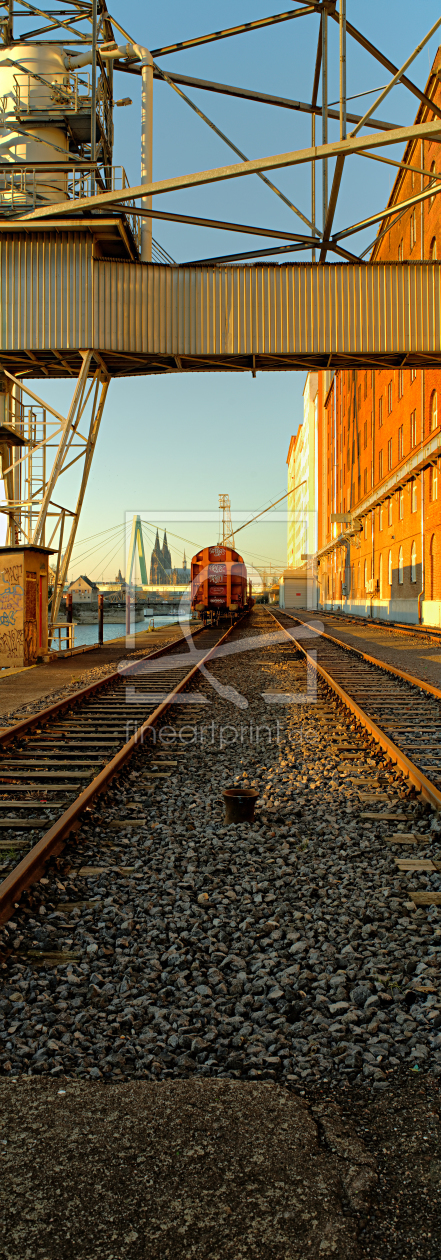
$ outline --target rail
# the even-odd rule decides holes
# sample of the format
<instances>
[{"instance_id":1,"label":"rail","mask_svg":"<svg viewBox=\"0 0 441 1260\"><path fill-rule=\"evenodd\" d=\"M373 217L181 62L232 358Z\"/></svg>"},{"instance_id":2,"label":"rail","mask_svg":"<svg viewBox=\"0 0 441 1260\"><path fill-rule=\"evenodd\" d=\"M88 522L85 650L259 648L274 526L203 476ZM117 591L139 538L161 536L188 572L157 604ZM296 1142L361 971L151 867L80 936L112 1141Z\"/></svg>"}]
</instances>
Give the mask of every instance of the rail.
<instances>
[{"instance_id":1,"label":"rail","mask_svg":"<svg viewBox=\"0 0 441 1260\"><path fill-rule=\"evenodd\" d=\"M441 727L441 711L433 702L441 696L439 691L380 661L314 630L309 623L290 616L283 611L272 617L306 658L310 667L317 672L362 725L424 797L437 810L441 810L441 765L439 747L439 735ZM395 675L394 686L387 688L383 678L379 690L374 689L372 675L373 670L380 675L383 670L390 675ZM298 639L283 624L282 618L288 616L302 627L302 638ZM341 668L346 653L359 661L359 670L354 669L353 660L348 675ZM304 643L305 632L309 628L315 649L314 656ZM438 784L428 777L424 770L434 771ZM430 754L431 760L421 764L422 759ZM392 736L392 730L400 740L399 745ZM417 752L417 761L407 754ZM417 700L416 689L421 693ZM319 662L318 649L322 655Z\"/></svg>"},{"instance_id":2,"label":"rail","mask_svg":"<svg viewBox=\"0 0 441 1260\"><path fill-rule=\"evenodd\" d=\"M61 851L67 838L77 827L81 816L144 741L147 733L231 633L237 622L223 633L202 627L191 633L204 636L207 649L196 663L186 669L185 639L179 639L148 655L142 663L138 660L10 728L0 738L0 750L16 744L15 757L2 756L0 763L0 812L5 811L4 821L0 818L0 829L37 831L44 827L44 833L0 886L0 924L8 920L23 890L40 878L49 857ZM142 665L175 652L174 670L155 671L155 686L162 689L163 694L159 696L147 689L147 674L143 679ZM46 831L47 818L23 819L22 812L42 811L42 802L55 812L57 804L67 806ZM126 695L123 686L136 670L136 694ZM28 745L21 751L21 742L34 733L35 742L30 751ZM59 721L75 709L76 720L67 724ZM176 656L182 657L181 675L176 683ZM128 739L128 720L137 727ZM100 770L99 765L108 753L112 754ZM81 791L81 779L90 780ZM11 800L3 800L8 789ZM145 719L146 706L151 710Z\"/></svg>"}]
</instances>

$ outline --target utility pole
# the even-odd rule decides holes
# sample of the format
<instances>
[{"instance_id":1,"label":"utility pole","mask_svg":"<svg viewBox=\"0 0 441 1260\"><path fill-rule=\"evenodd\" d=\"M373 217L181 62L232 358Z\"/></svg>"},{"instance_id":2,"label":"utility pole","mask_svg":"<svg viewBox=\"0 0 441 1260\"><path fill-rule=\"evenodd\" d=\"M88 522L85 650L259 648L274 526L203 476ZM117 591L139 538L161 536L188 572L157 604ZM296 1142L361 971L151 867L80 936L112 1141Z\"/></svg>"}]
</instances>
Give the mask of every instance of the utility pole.
<instances>
[{"instance_id":1,"label":"utility pole","mask_svg":"<svg viewBox=\"0 0 441 1260\"><path fill-rule=\"evenodd\" d=\"M228 494L219 494L219 507L222 512L222 544L228 539L232 548L235 548L235 543L232 523L230 498Z\"/></svg>"}]
</instances>

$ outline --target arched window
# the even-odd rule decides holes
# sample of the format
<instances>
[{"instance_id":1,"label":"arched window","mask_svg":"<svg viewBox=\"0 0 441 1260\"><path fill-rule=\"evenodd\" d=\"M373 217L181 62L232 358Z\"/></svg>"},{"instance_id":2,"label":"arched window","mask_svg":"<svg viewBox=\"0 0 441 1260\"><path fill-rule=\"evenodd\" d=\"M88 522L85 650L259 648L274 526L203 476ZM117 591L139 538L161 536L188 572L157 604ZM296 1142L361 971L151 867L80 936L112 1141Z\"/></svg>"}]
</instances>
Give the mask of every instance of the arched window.
<instances>
[{"instance_id":1,"label":"arched window","mask_svg":"<svg viewBox=\"0 0 441 1260\"><path fill-rule=\"evenodd\" d=\"M432 262L437 260L437 246L436 237L433 237L430 244L429 253L429 258Z\"/></svg>"},{"instance_id":2,"label":"arched window","mask_svg":"<svg viewBox=\"0 0 441 1260\"><path fill-rule=\"evenodd\" d=\"M411 559L410 563L411 571L411 582L415 583L417 579L416 576L416 544L413 540L411 547Z\"/></svg>"},{"instance_id":3,"label":"arched window","mask_svg":"<svg viewBox=\"0 0 441 1260\"><path fill-rule=\"evenodd\" d=\"M400 545L398 555L398 584L402 585L404 581L404 572L403 549Z\"/></svg>"},{"instance_id":4,"label":"arched window","mask_svg":"<svg viewBox=\"0 0 441 1260\"><path fill-rule=\"evenodd\" d=\"M393 574L392 563L392 553L393 552L389 551L388 556L388 582L389 586L392 586L392 578Z\"/></svg>"},{"instance_id":5,"label":"arched window","mask_svg":"<svg viewBox=\"0 0 441 1260\"><path fill-rule=\"evenodd\" d=\"M430 170L431 175L434 179L436 176L436 166L435 161L432 161L431 167ZM435 196L430 197L430 207L431 209L435 201Z\"/></svg>"},{"instance_id":6,"label":"arched window","mask_svg":"<svg viewBox=\"0 0 441 1260\"><path fill-rule=\"evenodd\" d=\"M380 552L379 563L379 590L380 598L384 597L383 596L383 556Z\"/></svg>"},{"instance_id":7,"label":"arched window","mask_svg":"<svg viewBox=\"0 0 441 1260\"><path fill-rule=\"evenodd\" d=\"M430 432L436 429L438 425L437 398L437 391L433 390L431 395L430 402Z\"/></svg>"},{"instance_id":8,"label":"arched window","mask_svg":"<svg viewBox=\"0 0 441 1260\"><path fill-rule=\"evenodd\" d=\"M435 547L436 543L435 538L435 534L433 534L430 541L429 552L429 597L432 601L435 597Z\"/></svg>"}]
</instances>

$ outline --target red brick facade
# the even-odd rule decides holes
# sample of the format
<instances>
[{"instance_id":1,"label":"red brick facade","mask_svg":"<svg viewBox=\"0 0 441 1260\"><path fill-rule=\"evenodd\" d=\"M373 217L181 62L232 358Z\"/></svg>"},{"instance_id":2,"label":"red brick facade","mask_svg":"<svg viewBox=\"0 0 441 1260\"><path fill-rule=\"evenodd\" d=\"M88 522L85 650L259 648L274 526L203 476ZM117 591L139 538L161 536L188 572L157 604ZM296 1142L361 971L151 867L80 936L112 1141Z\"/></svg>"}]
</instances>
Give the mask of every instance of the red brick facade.
<instances>
[{"instance_id":1,"label":"red brick facade","mask_svg":"<svg viewBox=\"0 0 441 1260\"><path fill-rule=\"evenodd\" d=\"M354 371L319 374L319 449L322 453L318 509L319 585L321 606L339 605L351 611L399 620L441 624L441 371L410 368L376 370L363 366ZM371 261L441 259L441 194L412 206L389 231L389 219L381 224ZM387 206L411 197L430 185L430 174L441 174L441 153L439 144L420 141L408 144L403 160L416 170L399 171ZM426 91L441 102L441 84L436 72L441 63L441 49L437 53ZM331 514L347 514L349 523L331 523ZM429 111L421 107L416 121L429 120ZM349 535L344 545L334 543L340 533Z\"/></svg>"}]
</instances>

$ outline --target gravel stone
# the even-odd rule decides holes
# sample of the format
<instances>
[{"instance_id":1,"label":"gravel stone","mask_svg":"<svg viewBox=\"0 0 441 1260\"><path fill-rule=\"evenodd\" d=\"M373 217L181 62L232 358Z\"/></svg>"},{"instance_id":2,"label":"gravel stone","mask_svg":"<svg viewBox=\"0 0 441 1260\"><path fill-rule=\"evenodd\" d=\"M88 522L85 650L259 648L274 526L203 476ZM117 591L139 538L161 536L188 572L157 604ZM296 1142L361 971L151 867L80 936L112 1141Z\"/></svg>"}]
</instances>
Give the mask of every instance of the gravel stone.
<instances>
[{"instance_id":1,"label":"gravel stone","mask_svg":"<svg viewBox=\"0 0 441 1260\"><path fill-rule=\"evenodd\" d=\"M188 694L210 701L209 719L200 720L201 707L169 711L158 728L155 745L146 743L88 812L62 854L48 862L44 878L25 895L3 931L0 976L0 1073L14 1078L22 1075L113 1080L207 1077L288 1083L303 1088L324 1081L376 1089L411 1073L441 1075L440 913L437 907L414 907L412 891L441 889L441 872L402 872L396 865L397 850L386 842L388 823L363 818L365 793L400 804L404 828L422 834L414 856L440 859L440 835L434 814L319 681L316 704L267 704L268 690L306 693L305 664L285 641L267 643L268 613L257 608L248 624L232 635L251 648L210 662L208 677L195 679ZM259 790L254 824L224 825L223 790L241 783ZM169 776L154 783L143 775L163 755L177 762ZM356 760L343 762L337 747L350 742ZM231 684L248 705L243 709L231 701ZM112 828L130 818L130 832Z\"/></svg>"}]
</instances>

